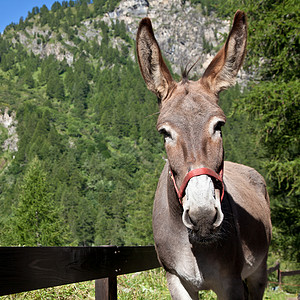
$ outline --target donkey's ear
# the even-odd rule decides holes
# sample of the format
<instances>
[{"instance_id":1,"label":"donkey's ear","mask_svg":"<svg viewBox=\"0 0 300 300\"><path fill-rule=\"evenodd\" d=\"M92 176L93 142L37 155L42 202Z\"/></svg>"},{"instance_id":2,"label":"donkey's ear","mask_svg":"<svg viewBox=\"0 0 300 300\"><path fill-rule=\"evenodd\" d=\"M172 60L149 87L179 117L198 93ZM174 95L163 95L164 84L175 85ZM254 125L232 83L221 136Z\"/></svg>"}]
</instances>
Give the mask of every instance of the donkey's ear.
<instances>
[{"instance_id":1,"label":"donkey's ear","mask_svg":"<svg viewBox=\"0 0 300 300\"><path fill-rule=\"evenodd\" d=\"M167 96L174 85L174 82L170 73L162 57L160 49L158 44L155 38L151 22L149 18L144 18L140 23L137 35L136 43L137 47L137 55L140 68L142 75L149 90L156 94L159 100L164 100Z\"/></svg>"},{"instance_id":2,"label":"donkey's ear","mask_svg":"<svg viewBox=\"0 0 300 300\"><path fill-rule=\"evenodd\" d=\"M238 10L234 17L233 25L225 44L222 48L217 54L205 71L203 76L200 80L203 84L217 95L221 91L227 88L235 83L236 76L243 62L246 51L247 33L247 27L246 16L244 12Z\"/></svg>"}]
</instances>

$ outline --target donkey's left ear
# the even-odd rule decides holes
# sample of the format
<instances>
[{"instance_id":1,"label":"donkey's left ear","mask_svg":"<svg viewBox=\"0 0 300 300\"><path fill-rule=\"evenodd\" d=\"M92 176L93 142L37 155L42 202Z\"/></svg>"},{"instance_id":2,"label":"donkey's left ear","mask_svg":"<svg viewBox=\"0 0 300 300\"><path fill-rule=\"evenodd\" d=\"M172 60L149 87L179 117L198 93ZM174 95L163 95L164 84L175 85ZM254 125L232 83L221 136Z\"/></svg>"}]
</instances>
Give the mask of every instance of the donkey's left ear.
<instances>
[{"instance_id":1,"label":"donkey's left ear","mask_svg":"<svg viewBox=\"0 0 300 300\"><path fill-rule=\"evenodd\" d=\"M217 95L221 91L231 86L235 83L236 76L238 72L242 65L245 55L246 51L247 35L247 27L246 16L244 12L238 10L235 15L233 23L232 28L225 44L215 57L207 68L203 76L199 81L203 84Z\"/></svg>"},{"instance_id":2,"label":"donkey's left ear","mask_svg":"<svg viewBox=\"0 0 300 300\"><path fill-rule=\"evenodd\" d=\"M156 94L160 101L165 99L169 93L169 91L173 88L175 83L172 78L171 74L166 65L164 61L158 44L155 38L151 22L149 18L144 18L140 23L137 35L136 43L138 60L141 72L147 86L149 90Z\"/></svg>"}]
</instances>

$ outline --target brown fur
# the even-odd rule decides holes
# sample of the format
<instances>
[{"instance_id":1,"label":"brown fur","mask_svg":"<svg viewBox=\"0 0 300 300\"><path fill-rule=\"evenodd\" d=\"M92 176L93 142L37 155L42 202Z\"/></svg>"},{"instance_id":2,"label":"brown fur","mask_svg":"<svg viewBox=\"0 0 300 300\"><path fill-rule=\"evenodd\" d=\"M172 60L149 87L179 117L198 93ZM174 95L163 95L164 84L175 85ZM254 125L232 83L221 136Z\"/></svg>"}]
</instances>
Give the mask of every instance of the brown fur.
<instances>
[{"instance_id":1,"label":"brown fur","mask_svg":"<svg viewBox=\"0 0 300 300\"><path fill-rule=\"evenodd\" d=\"M246 50L247 30L246 17L243 12L237 11L227 41L208 67L202 78L195 82L185 79L178 83L174 81L164 62L157 42L154 35L150 19L146 18L141 21L137 35L137 50L139 65L147 86L160 99L160 113L157 123L157 129L165 135L165 144L168 160L158 182L153 211L153 229L156 248L159 260L166 270L169 289L173 299L198 299L198 290L211 289L215 291L219 299L225 300L244 299L262 299L266 282L266 261L271 235L271 226L269 200L264 179L254 169L241 165L223 161L223 148L220 127L226 120L224 113L218 105L218 93L233 84L238 71L242 64ZM183 199L183 207L179 202L169 173L172 169L177 186L180 186L187 172L199 167L206 167L218 172L224 170L225 197L220 207L218 200L218 189L209 177L197 178L187 186L187 194ZM218 217L222 222L216 224ZM219 204L220 210L215 209ZM243 281L247 283L246 289ZM186 218L181 217L184 213Z\"/></svg>"}]
</instances>

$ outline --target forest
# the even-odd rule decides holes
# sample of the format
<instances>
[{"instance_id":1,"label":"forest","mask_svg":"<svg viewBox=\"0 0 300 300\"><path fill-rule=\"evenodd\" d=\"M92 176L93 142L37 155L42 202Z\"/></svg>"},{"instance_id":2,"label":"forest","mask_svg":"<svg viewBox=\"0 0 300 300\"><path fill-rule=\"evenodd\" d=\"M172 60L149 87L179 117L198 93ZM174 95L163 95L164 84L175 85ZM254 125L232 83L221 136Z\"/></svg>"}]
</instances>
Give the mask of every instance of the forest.
<instances>
[{"instance_id":1,"label":"forest","mask_svg":"<svg viewBox=\"0 0 300 300\"><path fill-rule=\"evenodd\" d=\"M117 22L110 26L99 18L105 13L113 10L120 1L110 0L73 0L54 3L50 9L45 6L33 8L25 19L21 17L18 24L10 24L0 36L0 110L16 117L17 151L1 146L0 154L0 246L135 245L146 245L153 244L151 221L152 205L157 182L166 158L163 139L156 131L156 121L158 110L157 100L145 87L134 55L135 42L128 33L124 22ZM294 0L257 2L246 0L241 5L238 1L194 0L193 5L199 7L207 14L215 13L219 18L231 18L237 7L247 12L249 27L248 53L244 69L254 78L244 87L237 85L221 95L220 104L227 116L227 122L223 132L225 153L225 159L255 167L266 179L271 200L273 231L272 252L283 259L300 263L300 225L299 138L300 134L299 79L299 1ZM36 45L60 42L74 58L71 65L66 58L59 60L53 55L42 57L32 52L19 41L21 36L28 36L28 28L47 28L48 34L42 34L42 30L36 30L34 37ZM85 40L79 34L87 19L101 36L101 43L97 38ZM0 141L2 145L9 136L8 129L0 125ZM175 78L180 79L180 74L174 74Z\"/></svg>"}]
</instances>

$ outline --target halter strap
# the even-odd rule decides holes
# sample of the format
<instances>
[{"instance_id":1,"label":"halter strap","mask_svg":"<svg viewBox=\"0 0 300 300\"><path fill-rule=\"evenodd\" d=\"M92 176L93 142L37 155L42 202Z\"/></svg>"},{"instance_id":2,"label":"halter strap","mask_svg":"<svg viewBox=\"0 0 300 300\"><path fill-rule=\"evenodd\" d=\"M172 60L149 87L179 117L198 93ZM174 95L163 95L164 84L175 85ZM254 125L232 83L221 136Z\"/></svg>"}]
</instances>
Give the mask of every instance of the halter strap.
<instances>
[{"instance_id":1,"label":"halter strap","mask_svg":"<svg viewBox=\"0 0 300 300\"><path fill-rule=\"evenodd\" d=\"M207 175L214 178L222 184L222 193L220 201L222 202L224 195L223 171L223 169L221 170L219 174L218 174L214 171L212 169L206 168L198 168L188 172L183 181L181 185L180 189L178 189L172 170L170 169L171 178L173 182L180 204L182 205L182 199L185 193L185 190L188 183L190 179L194 177L203 175Z\"/></svg>"}]
</instances>

